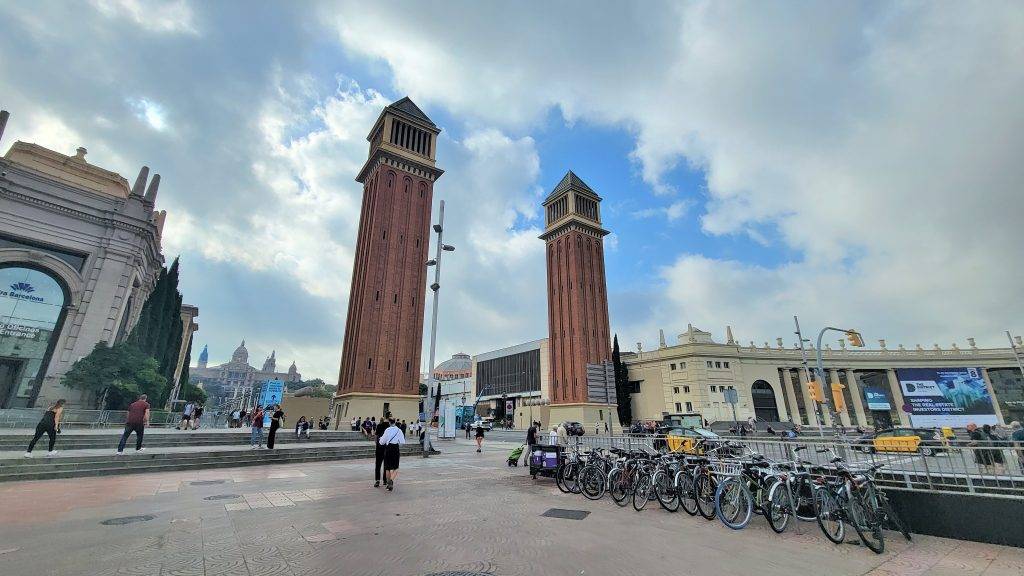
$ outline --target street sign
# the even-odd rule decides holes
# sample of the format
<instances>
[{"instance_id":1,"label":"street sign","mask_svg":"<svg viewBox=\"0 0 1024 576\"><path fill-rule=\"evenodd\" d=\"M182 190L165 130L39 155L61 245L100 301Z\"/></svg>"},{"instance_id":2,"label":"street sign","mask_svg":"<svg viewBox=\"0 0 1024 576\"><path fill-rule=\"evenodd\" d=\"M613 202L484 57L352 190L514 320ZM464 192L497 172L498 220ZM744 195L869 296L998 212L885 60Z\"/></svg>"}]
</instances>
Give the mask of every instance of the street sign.
<instances>
[{"instance_id":1,"label":"street sign","mask_svg":"<svg viewBox=\"0 0 1024 576\"><path fill-rule=\"evenodd\" d=\"M724 389L724 394L725 402L734 405L738 403L738 395L737 390L733 389Z\"/></svg>"},{"instance_id":2,"label":"street sign","mask_svg":"<svg viewBox=\"0 0 1024 576\"><path fill-rule=\"evenodd\" d=\"M616 403L616 397L614 367L611 362L603 363L587 363L587 389L589 402L608 404Z\"/></svg>"}]
</instances>

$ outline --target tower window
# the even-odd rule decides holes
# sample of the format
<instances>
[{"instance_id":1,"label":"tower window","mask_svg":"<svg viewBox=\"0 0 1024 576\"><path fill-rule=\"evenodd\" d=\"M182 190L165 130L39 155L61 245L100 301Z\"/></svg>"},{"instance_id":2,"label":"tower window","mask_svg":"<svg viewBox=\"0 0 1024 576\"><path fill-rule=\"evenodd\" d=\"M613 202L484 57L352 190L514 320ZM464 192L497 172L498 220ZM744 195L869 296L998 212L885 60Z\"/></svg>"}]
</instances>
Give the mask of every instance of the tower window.
<instances>
[{"instance_id":1,"label":"tower window","mask_svg":"<svg viewBox=\"0 0 1024 576\"><path fill-rule=\"evenodd\" d=\"M368 358L368 364L367 368L370 369L372 368L372 358Z\"/></svg>"},{"instance_id":2,"label":"tower window","mask_svg":"<svg viewBox=\"0 0 1024 576\"><path fill-rule=\"evenodd\" d=\"M375 301L379 301L380 292L378 291L376 291L375 294Z\"/></svg>"},{"instance_id":3,"label":"tower window","mask_svg":"<svg viewBox=\"0 0 1024 576\"><path fill-rule=\"evenodd\" d=\"M387 235L387 231L385 229L383 232L382 239L386 239Z\"/></svg>"},{"instance_id":4,"label":"tower window","mask_svg":"<svg viewBox=\"0 0 1024 576\"><path fill-rule=\"evenodd\" d=\"M410 363L408 360L405 365L405 371L409 373Z\"/></svg>"},{"instance_id":5,"label":"tower window","mask_svg":"<svg viewBox=\"0 0 1024 576\"><path fill-rule=\"evenodd\" d=\"M394 294L393 303L397 304L397 293Z\"/></svg>"},{"instance_id":6,"label":"tower window","mask_svg":"<svg viewBox=\"0 0 1024 576\"><path fill-rule=\"evenodd\" d=\"M390 371L391 369L392 360L391 362L390 358L388 361L387 370Z\"/></svg>"}]
</instances>

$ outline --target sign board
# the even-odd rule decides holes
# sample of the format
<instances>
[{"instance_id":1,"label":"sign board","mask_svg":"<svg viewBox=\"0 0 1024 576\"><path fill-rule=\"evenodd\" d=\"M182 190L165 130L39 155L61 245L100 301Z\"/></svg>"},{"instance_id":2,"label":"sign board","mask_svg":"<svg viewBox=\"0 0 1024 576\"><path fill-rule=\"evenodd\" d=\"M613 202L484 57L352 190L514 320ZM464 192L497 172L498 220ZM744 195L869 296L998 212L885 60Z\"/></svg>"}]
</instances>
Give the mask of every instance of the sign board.
<instances>
[{"instance_id":1,"label":"sign board","mask_svg":"<svg viewBox=\"0 0 1024 576\"><path fill-rule=\"evenodd\" d=\"M980 369L976 367L957 367L953 368L919 368L897 369L896 373L913 425L920 426L938 426L963 427L972 422L979 425L998 423L992 398Z\"/></svg>"},{"instance_id":2,"label":"sign board","mask_svg":"<svg viewBox=\"0 0 1024 576\"><path fill-rule=\"evenodd\" d=\"M725 402L731 404L738 404L738 391L734 389L724 389L724 394Z\"/></svg>"},{"instance_id":3,"label":"sign board","mask_svg":"<svg viewBox=\"0 0 1024 576\"><path fill-rule=\"evenodd\" d=\"M511 399L507 399L505 403L505 414L507 415L511 415L514 411L514 401Z\"/></svg>"},{"instance_id":4,"label":"sign board","mask_svg":"<svg viewBox=\"0 0 1024 576\"><path fill-rule=\"evenodd\" d=\"M615 404L617 401L616 396L614 368L612 362L596 363L587 363L587 382L588 402L606 404Z\"/></svg>"},{"instance_id":5,"label":"sign board","mask_svg":"<svg viewBox=\"0 0 1024 576\"><path fill-rule=\"evenodd\" d=\"M279 380L268 380L262 386L258 404L265 408L271 405L279 404L283 396L284 386L284 382ZM265 411L264 422L264 426L269 426L271 413Z\"/></svg>"},{"instance_id":6,"label":"sign board","mask_svg":"<svg viewBox=\"0 0 1024 576\"><path fill-rule=\"evenodd\" d=\"M887 411L891 410L891 404L888 396L884 390L874 387L864 386L863 391L866 405L869 410Z\"/></svg>"}]
</instances>

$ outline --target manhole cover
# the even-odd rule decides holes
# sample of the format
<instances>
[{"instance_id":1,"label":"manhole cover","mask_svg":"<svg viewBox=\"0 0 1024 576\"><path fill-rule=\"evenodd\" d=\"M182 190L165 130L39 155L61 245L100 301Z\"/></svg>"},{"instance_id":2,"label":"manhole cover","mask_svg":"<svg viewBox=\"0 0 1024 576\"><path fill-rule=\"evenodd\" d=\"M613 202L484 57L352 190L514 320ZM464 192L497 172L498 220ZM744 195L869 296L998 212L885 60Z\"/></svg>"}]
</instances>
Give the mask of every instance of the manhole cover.
<instances>
[{"instance_id":1,"label":"manhole cover","mask_svg":"<svg viewBox=\"0 0 1024 576\"><path fill-rule=\"evenodd\" d=\"M552 508L543 513L541 516L546 517L558 518L576 520L581 520L587 517L591 513L588 511Z\"/></svg>"},{"instance_id":2,"label":"manhole cover","mask_svg":"<svg viewBox=\"0 0 1024 576\"><path fill-rule=\"evenodd\" d=\"M216 495L208 496L203 499L209 501L224 500L235 499L241 496L237 494L221 494L220 495Z\"/></svg>"},{"instance_id":3,"label":"manhole cover","mask_svg":"<svg viewBox=\"0 0 1024 576\"><path fill-rule=\"evenodd\" d=\"M225 483L227 480L205 480L201 481L194 481L190 482L191 485L196 486L216 485Z\"/></svg>"},{"instance_id":4,"label":"manhole cover","mask_svg":"<svg viewBox=\"0 0 1024 576\"><path fill-rule=\"evenodd\" d=\"M108 519L100 522L103 525L122 525L153 520L157 516L148 514L146 515L131 516Z\"/></svg>"}]
</instances>

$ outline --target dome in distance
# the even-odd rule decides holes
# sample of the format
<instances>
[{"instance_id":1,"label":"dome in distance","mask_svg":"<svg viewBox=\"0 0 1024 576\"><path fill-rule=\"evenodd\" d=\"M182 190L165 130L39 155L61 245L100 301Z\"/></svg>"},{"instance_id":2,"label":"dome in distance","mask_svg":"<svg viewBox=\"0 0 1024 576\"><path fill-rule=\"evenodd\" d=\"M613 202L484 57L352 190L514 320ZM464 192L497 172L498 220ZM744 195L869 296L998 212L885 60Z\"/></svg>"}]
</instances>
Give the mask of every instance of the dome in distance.
<instances>
[{"instance_id":1,"label":"dome in distance","mask_svg":"<svg viewBox=\"0 0 1024 576\"><path fill-rule=\"evenodd\" d=\"M452 358L437 365L434 370L434 378L438 380L452 380L460 378L467 378L471 375L472 369L472 359L468 354L462 353L455 353Z\"/></svg>"}]
</instances>

